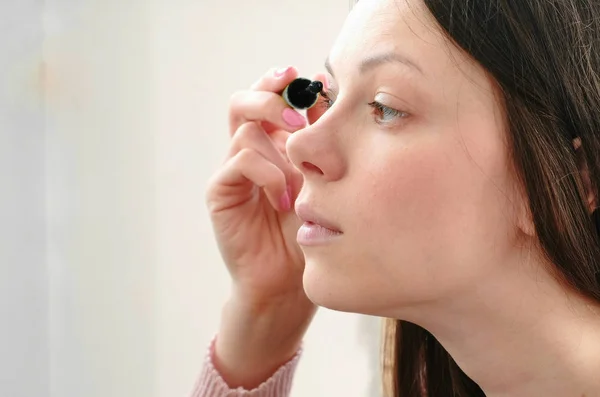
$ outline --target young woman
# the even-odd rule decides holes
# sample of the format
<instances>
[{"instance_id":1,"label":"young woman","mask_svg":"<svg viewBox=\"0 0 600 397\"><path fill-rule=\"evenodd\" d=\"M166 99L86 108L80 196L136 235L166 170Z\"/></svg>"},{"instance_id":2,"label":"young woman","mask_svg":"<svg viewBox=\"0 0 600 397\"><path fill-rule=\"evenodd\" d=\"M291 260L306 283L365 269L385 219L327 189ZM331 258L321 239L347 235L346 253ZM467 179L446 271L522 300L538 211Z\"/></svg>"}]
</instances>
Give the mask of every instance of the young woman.
<instances>
[{"instance_id":1,"label":"young woman","mask_svg":"<svg viewBox=\"0 0 600 397\"><path fill-rule=\"evenodd\" d=\"M376 315L389 319L386 353L395 365L387 376L388 396L446 397L451 396L563 397L600 396L600 245L597 210L600 179L600 2L591 0L362 0L353 9L327 61L328 75L316 76L328 86L325 99L308 113L308 120L286 107L278 93L299 74L292 68L267 73L249 90L233 95L230 112L231 148L226 162L211 182L207 200L217 240L235 287L224 309L221 327L211 346L194 397L241 396L288 396L303 337L318 305L336 310Z\"/></svg>"}]
</instances>

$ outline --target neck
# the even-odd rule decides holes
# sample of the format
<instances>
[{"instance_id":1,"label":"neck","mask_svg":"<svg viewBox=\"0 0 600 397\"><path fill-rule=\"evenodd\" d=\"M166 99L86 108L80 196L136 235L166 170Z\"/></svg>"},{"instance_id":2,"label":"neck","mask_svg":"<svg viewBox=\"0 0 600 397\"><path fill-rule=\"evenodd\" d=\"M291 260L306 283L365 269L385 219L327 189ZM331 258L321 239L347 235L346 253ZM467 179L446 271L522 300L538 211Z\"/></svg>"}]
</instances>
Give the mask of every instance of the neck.
<instances>
[{"instance_id":1,"label":"neck","mask_svg":"<svg viewBox=\"0 0 600 397\"><path fill-rule=\"evenodd\" d=\"M589 301L574 292L567 292L543 267L540 261L535 263L530 259L523 260L521 255L501 270L504 272L489 277L487 282L475 286L467 292L442 303L438 302L402 317L421 325L436 337L465 373L481 387L488 397L523 397L528 396L563 397L600 396L600 305Z\"/></svg>"}]
</instances>

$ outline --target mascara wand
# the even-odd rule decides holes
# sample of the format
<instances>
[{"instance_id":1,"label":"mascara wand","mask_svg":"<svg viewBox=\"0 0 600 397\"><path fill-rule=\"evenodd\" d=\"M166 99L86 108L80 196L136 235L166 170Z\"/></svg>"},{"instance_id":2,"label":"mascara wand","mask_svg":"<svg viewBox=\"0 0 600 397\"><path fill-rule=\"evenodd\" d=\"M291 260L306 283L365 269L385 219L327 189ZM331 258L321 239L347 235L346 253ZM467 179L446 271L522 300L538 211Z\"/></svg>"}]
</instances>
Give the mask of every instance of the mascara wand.
<instances>
[{"instance_id":1,"label":"mascara wand","mask_svg":"<svg viewBox=\"0 0 600 397\"><path fill-rule=\"evenodd\" d=\"M284 90L281 95L288 105L296 109L301 110L309 109L317 103L319 94L323 91L323 83L319 81L314 81L304 78L297 78L288 85Z\"/></svg>"}]
</instances>

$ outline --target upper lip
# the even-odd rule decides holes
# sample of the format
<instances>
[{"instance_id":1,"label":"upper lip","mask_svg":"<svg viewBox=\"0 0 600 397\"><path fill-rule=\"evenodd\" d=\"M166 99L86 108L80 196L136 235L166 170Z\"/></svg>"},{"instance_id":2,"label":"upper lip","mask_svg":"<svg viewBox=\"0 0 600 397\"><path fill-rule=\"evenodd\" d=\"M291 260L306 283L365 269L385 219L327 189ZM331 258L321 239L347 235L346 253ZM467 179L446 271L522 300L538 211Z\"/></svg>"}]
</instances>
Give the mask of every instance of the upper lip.
<instances>
[{"instance_id":1,"label":"upper lip","mask_svg":"<svg viewBox=\"0 0 600 397\"><path fill-rule=\"evenodd\" d=\"M332 222L327 220L322 216L317 213L307 204L303 202L296 202L295 209L296 213L301 220L305 222L310 222L331 230L338 232L341 232L340 228Z\"/></svg>"}]
</instances>

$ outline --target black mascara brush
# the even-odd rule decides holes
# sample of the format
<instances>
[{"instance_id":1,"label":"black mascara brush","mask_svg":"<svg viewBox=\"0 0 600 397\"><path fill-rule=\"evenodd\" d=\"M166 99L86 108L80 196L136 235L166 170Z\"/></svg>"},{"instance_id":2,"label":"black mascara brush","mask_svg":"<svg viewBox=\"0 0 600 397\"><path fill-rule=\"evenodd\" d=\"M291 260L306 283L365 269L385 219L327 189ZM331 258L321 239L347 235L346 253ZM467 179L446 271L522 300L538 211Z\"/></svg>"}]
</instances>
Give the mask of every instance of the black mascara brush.
<instances>
[{"instance_id":1,"label":"black mascara brush","mask_svg":"<svg viewBox=\"0 0 600 397\"><path fill-rule=\"evenodd\" d=\"M301 110L309 109L317 103L319 94L323 91L323 83L319 81L314 81L304 78L297 78L288 85L284 90L281 95L288 105L296 109Z\"/></svg>"}]
</instances>

